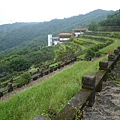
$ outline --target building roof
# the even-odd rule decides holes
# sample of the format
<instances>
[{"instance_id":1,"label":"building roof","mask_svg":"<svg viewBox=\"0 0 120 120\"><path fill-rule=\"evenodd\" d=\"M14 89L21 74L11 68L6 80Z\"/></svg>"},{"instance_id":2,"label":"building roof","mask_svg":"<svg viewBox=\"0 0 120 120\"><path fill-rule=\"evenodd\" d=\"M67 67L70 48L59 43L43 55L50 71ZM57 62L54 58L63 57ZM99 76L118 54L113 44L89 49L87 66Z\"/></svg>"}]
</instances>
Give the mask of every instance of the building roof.
<instances>
[{"instance_id":1,"label":"building roof","mask_svg":"<svg viewBox=\"0 0 120 120\"><path fill-rule=\"evenodd\" d=\"M57 36L62 37L60 36L64 37L62 36L69 37L70 37L74 34L70 33L61 33Z\"/></svg>"},{"instance_id":2,"label":"building roof","mask_svg":"<svg viewBox=\"0 0 120 120\"><path fill-rule=\"evenodd\" d=\"M72 30L76 31L87 30L86 28L75 28Z\"/></svg>"},{"instance_id":3,"label":"building roof","mask_svg":"<svg viewBox=\"0 0 120 120\"><path fill-rule=\"evenodd\" d=\"M70 33L60 33L59 36L64 35L73 35Z\"/></svg>"}]
</instances>

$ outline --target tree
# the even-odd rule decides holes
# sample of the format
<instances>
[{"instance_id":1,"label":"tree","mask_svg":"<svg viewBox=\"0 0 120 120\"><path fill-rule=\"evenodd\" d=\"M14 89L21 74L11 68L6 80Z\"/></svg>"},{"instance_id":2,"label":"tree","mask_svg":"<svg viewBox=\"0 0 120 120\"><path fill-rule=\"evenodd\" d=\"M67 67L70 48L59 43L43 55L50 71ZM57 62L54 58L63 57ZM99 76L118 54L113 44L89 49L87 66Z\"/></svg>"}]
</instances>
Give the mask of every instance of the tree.
<instances>
[{"instance_id":1,"label":"tree","mask_svg":"<svg viewBox=\"0 0 120 120\"><path fill-rule=\"evenodd\" d=\"M98 23L102 26L120 26L120 10L116 12L112 15L108 15L107 19L103 21L102 21Z\"/></svg>"},{"instance_id":2,"label":"tree","mask_svg":"<svg viewBox=\"0 0 120 120\"><path fill-rule=\"evenodd\" d=\"M86 57L94 57L95 56L95 52L93 50L89 49L87 51Z\"/></svg>"},{"instance_id":3,"label":"tree","mask_svg":"<svg viewBox=\"0 0 120 120\"><path fill-rule=\"evenodd\" d=\"M18 71L16 72L22 71L28 69L31 65L29 61L24 58L20 56L19 56L17 57L16 57L12 59L11 60L9 66L9 68L13 71Z\"/></svg>"},{"instance_id":4,"label":"tree","mask_svg":"<svg viewBox=\"0 0 120 120\"><path fill-rule=\"evenodd\" d=\"M58 61L64 61L68 60L73 57L74 57L75 53L74 49L72 49L74 48L68 45L67 45L63 47L62 47L56 51L56 55L55 60Z\"/></svg>"},{"instance_id":5,"label":"tree","mask_svg":"<svg viewBox=\"0 0 120 120\"><path fill-rule=\"evenodd\" d=\"M9 71L9 68L8 65L9 67L8 62L3 62L5 61L2 62L1 60L0 65L0 73Z\"/></svg>"},{"instance_id":6,"label":"tree","mask_svg":"<svg viewBox=\"0 0 120 120\"><path fill-rule=\"evenodd\" d=\"M16 82L21 84L21 86L26 84L30 82L31 78L30 73L26 72L25 73L24 72Z\"/></svg>"},{"instance_id":7,"label":"tree","mask_svg":"<svg viewBox=\"0 0 120 120\"><path fill-rule=\"evenodd\" d=\"M1 61L4 57L4 55L2 54L0 54L0 59Z\"/></svg>"},{"instance_id":8,"label":"tree","mask_svg":"<svg viewBox=\"0 0 120 120\"><path fill-rule=\"evenodd\" d=\"M97 23L93 21L94 22L92 22L88 25L88 29L92 31L96 31L98 28L98 24Z\"/></svg>"}]
</instances>

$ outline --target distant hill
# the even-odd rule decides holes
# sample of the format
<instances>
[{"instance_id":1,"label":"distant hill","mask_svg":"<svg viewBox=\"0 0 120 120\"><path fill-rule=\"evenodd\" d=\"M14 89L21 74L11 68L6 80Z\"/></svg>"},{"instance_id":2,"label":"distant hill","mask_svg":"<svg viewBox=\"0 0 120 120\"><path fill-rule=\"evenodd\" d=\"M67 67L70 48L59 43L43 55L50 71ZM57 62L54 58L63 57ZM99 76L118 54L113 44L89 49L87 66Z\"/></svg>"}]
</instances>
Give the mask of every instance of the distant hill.
<instances>
[{"instance_id":1,"label":"distant hill","mask_svg":"<svg viewBox=\"0 0 120 120\"><path fill-rule=\"evenodd\" d=\"M103 26L120 26L120 10L118 11L117 11L112 15L108 15L107 19L102 21L101 23L100 21L100 25Z\"/></svg>"},{"instance_id":2,"label":"distant hill","mask_svg":"<svg viewBox=\"0 0 120 120\"><path fill-rule=\"evenodd\" d=\"M0 27L0 52L7 53L14 50L30 47L35 46L47 45L47 35L50 34L56 35L60 33L61 32L71 32L73 28L78 27L84 27L92 21L94 21L98 22L107 18L108 15L112 15L114 12L115 11L110 11L102 10L98 9L98 10L93 11L84 15L73 16L73 17L61 19L54 19L48 22L29 23L17 23L2 25Z\"/></svg>"},{"instance_id":3,"label":"distant hill","mask_svg":"<svg viewBox=\"0 0 120 120\"><path fill-rule=\"evenodd\" d=\"M103 20L104 21L99 22L99 30L104 31L120 31L120 10L117 11L113 14L112 15L108 15L107 19Z\"/></svg>"}]
</instances>

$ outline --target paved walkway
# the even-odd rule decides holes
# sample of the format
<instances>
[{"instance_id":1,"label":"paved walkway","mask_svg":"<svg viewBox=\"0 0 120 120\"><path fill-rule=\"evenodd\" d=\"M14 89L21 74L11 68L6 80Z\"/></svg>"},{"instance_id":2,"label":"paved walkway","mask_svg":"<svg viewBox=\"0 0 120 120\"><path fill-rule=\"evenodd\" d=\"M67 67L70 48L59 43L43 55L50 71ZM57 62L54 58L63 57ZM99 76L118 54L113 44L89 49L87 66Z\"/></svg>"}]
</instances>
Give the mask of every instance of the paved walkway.
<instances>
[{"instance_id":1,"label":"paved walkway","mask_svg":"<svg viewBox=\"0 0 120 120\"><path fill-rule=\"evenodd\" d=\"M96 94L96 99L94 104L93 107L88 107L86 108L84 113L83 116L83 120L120 120L120 61L119 61L112 72L111 73L108 77L108 78L107 82L103 82L103 88L101 92L97 93ZM115 80L117 79L117 85L115 81Z\"/></svg>"}]
</instances>

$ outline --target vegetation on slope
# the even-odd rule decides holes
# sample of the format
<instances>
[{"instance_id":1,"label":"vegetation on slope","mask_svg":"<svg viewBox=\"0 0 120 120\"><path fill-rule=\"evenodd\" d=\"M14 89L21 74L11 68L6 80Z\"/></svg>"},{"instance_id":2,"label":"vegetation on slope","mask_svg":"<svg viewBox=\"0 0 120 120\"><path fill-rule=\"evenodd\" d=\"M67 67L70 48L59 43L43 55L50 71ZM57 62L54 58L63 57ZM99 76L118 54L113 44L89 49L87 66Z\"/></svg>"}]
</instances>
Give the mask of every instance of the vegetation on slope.
<instances>
[{"instance_id":1,"label":"vegetation on slope","mask_svg":"<svg viewBox=\"0 0 120 120\"><path fill-rule=\"evenodd\" d=\"M94 31L98 30L101 31L120 31L120 10L116 11L113 15L109 15L108 14L107 19L104 20L99 22L98 24L96 21L92 21L88 26L88 29Z\"/></svg>"},{"instance_id":2,"label":"vegetation on slope","mask_svg":"<svg viewBox=\"0 0 120 120\"><path fill-rule=\"evenodd\" d=\"M116 47L116 46L120 46L120 32L92 32L90 33L85 33L90 36L88 37L90 38L94 38L92 37L96 38L100 39L99 38L103 40L103 42L106 40L113 42L113 43L98 51L103 54L107 54L109 50L110 51L111 51L112 54L113 52Z\"/></svg>"},{"instance_id":3,"label":"vegetation on slope","mask_svg":"<svg viewBox=\"0 0 120 120\"><path fill-rule=\"evenodd\" d=\"M48 117L48 110L49 108L53 109L57 112L59 112L67 103L81 88L81 81L82 75L87 74L94 74L98 69L98 67L99 61L103 59L103 58L100 59L94 62L90 62L82 61L76 63L69 68L62 71L43 82L38 84L38 85L31 87L23 92L21 93L19 93L8 100L4 102L0 102L0 118L3 120L14 120L18 119L25 120L31 120L37 115L42 115Z\"/></svg>"},{"instance_id":4,"label":"vegetation on slope","mask_svg":"<svg viewBox=\"0 0 120 120\"><path fill-rule=\"evenodd\" d=\"M100 23L101 26L120 26L120 10L116 12L112 15L108 15L107 19L101 22Z\"/></svg>"},{"instance_id":5,"label":"vegetation on slope","mask_svg":"<svg viewBox=\"0 0 120 120\"><path fill-rule=\"evenodd\" d=\"M52 63L59 62L64 62L65 60L69 60L69 59L74 57L77 53L81 52L81 47L79 45L71 43L72 42L65 42L67 43L57 45L55 46L41 48L39 47L34 47L30 49L24 49L18 52L12 53L8 55L1 58L0 63L0 73L6 72L10 74L15 72L19 72L24 71L30 69L31 66L35 66L33 67L41 69L43 68L47 65L54 64ZM0 82L3 81L0 77Z\"/></svg>"},{"instance_id":6,"label":"vegetation on slope","mask_svg":"<svg viewBox=\"0 0 120 120\"><path fill-rule=\"evenodd\" d=\"M3 53L9 53L18 49L27 48L29 47L30 48L33 46L38 46L39 43L39 46L42 46L47 44L47 35L51 33L52 34L55 36L62 32L72 32L72 29L76 27L85 27L86 25L87 24L92 21L99 21L104 19L108 16L107 15L114 13L113 11L96 10L94 11L93 11L84 15L80 15L69 18L66 18L61 20L59 19L55 19L48 22L34 23L16 23L9 25L4 25L0 26L0 52Z\"/></svg>"}]
</instances>

